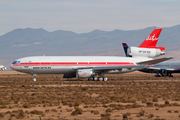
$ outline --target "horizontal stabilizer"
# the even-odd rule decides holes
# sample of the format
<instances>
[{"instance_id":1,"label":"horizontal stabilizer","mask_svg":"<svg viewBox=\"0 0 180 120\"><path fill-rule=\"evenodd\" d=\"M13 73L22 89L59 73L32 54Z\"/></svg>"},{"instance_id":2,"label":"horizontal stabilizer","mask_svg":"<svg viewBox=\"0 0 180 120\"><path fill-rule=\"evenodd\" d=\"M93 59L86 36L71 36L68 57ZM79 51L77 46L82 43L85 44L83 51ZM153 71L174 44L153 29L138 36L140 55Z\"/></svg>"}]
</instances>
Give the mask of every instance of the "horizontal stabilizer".
<instances>
[{"instance_id":1,"label":"horizontal stabilizer","mask_svg":"<svg viewBox=\"0 0 180 120\"><path fill-rule=\"evenodd\" d=\"M140 62L136 64L140 65L150 65L159 63L173 58L174 57L166 57L162 58L151 60Z\"/></svg>"}]
</instances>

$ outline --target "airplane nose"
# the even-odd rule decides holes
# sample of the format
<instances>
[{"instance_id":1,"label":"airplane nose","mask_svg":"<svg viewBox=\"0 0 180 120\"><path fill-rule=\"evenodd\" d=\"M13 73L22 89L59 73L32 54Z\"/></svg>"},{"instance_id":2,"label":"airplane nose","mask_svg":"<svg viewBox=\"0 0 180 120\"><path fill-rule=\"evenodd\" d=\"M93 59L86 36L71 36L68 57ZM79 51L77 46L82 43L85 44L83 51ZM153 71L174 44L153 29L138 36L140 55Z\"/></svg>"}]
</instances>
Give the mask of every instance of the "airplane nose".
<instances>
[{"instance_id":1,"label":"airplane nose","mask_svg":"<svg viewBox=\"0 0 180 120\"><path fill-rule=\"evenodd\" d=\"M10 66L10 67L13 71L14 69L14 67L12 63Z\"/></svg>"}]
</instances>

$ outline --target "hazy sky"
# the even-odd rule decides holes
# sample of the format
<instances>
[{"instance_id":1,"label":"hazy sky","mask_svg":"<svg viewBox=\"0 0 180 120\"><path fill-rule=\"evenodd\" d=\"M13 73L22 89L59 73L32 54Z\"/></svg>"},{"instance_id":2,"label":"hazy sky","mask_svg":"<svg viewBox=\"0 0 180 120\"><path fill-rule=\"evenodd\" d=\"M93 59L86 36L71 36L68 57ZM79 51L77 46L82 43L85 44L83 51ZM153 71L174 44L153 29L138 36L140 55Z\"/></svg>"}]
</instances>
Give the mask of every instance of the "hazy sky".
<instances>
[{"instance_id":1,"label":"hazy sky","mask_svg":"<svg viewBox=\"0 0 180 120\"><path fill-rule=\"evenodd\" d=\"M113 29L130 30L141 29L154 26L161 27L169 27L180 24L180 0L0 0L0 35L4 34L18 28L28 28L26 27L35 28L43 28L48 31L62 30L66 30L71 31L78 33L83 33L92 31L96 29L108 31L115 30Z\"/></svg>"}]
</instances>

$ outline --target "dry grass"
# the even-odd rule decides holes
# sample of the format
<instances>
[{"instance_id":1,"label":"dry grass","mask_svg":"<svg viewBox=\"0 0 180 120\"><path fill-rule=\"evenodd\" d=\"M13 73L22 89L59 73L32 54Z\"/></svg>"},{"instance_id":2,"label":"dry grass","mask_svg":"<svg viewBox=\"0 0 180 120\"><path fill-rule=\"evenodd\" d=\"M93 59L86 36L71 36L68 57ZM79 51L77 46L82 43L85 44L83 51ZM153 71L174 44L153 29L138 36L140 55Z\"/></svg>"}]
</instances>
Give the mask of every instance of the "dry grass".
<instances>
[{"instance_id":1,"label":"dry grass","mask_svg":"<svg viewBox=\"0 0 180 120\"><path fill-rule=\"evenodd\" d=\"M73 78L72 80L64 79L59 75L41 75L37 76L37 82L31 82L32 77L28 75L24 74L12 75L14 76L0 74L0 109L6 111L0 113L0 118L9 118L15 117L21 119L25 119L29 117L28 119L35 118L39 115L43 116L46 112L46 115L45 119L51 118L53 119L57 119L57 116L62 117L57 113L63 113L68 111L69 113L64 115L65 117L70 116L74 118L85 115L89 112L98 119L119 119L120 117L116 118L113 114L119 111L123 111L127 110L136 109L140 111L136 115L129 113L132 117L146 117L141 110L138 109L143 108L151 109L153 106L159 109L152 109L158 112L163 108L170 107L180 107L180 97L180 81L154 81L162 79L167 80L170 78L154 78L151 74L147 74L140 76L136 74L127 74L112 76L114 75L109 75L110 81L103 82L99 81L87 81L85 80L77 81L77 78ZM15 114L14 112L11 116L11 111L16 109L20 109L27 110L27 112L22 111ZM155 113L148 113L147 117L155 119ZM176 75L171 79L176 80L180 79L180 75ZM173 114L178 113L177 109L172 111ZM146 81L135 81L137 80L148 80ZM10 111L10 113L4 113L8 111ZM127 115L127 112L122 113ZM155 80L153 81L147 81L149 80ZM41 110L37 110L37 108Z\"/></svg>"},{"instance_id":2,"label":"dry grass","mask_svg":"<svg viewBox=\"0 0 180 120\"><path fill-rule=\"evenodd\" d=\"M42 115L43 113L43 111L33 110L34 111L30 111L30 114Z\"/></svg>"},{"instance_id":3,"label":"dry grass","mask_svg":"<svg viewBox=\"0 0 180 120\"><path fill-rule=\"evenodd\" d=\"M75 111L74 111L70 114L73 116L80 114L82 114L83 110L80 108L76 108Z\"/></svg>"}]
</instances>

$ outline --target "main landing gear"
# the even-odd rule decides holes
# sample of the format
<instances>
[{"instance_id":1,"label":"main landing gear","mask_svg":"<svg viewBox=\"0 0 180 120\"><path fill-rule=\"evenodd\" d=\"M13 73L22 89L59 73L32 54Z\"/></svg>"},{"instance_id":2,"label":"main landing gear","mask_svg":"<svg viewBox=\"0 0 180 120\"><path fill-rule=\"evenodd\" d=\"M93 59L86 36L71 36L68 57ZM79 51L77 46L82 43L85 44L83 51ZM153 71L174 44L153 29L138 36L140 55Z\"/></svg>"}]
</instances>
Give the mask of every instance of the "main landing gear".
<instances>
[{"instance_id":1,"label":"main landing gear","mask_svg":"<svg viewBox=\"0 0 180 120\"><path fill-rule=\"evenodd\" d=\"M169 77L173 77L172 73L169 73Z\"/></svg>"},{"instance_id":2,"label":"main landing gear","mask_svg":"<svg viewBox=\"0 0 180 120\"><path fill-rule=\"evenodd\" d=\"M36 76L37 76L35 72L34 74L32 74L34 78L33 77L33 81L36 81Z\"/></svg>"},{"instance_id":3,"label":"main landing gear","mask_svg":"<svg viewBox=\"0 0 180 120\"><path fill-rule=\"evenodd\" d=\"M93 77L87 79L90 81L107 81L109 79L106 77L104 77L104 72L100 72L102 73L98 73L99 77Z\"/></svg>"},{"instance_id":4,"label":"main landing gear","mask_svg":"<svg viewBox=\"0 0 180 120\"><path fill-rule=\"evenodd\" d=\"M159 71L157 71L155 77L173 77L172 73L170 72L165 71L167 70L161 70L159 74Z\"/></svg>"},{"instance_id":5,"label":"main landing gear","mask_svg":"<svg viewBox=\"0 0 180 120\"><path fill-rule=\"evenodd\" d=\"M90 81L107 81L109 79L106 77L92 77L87 79Z\"/></svg>"}]
</instances>

